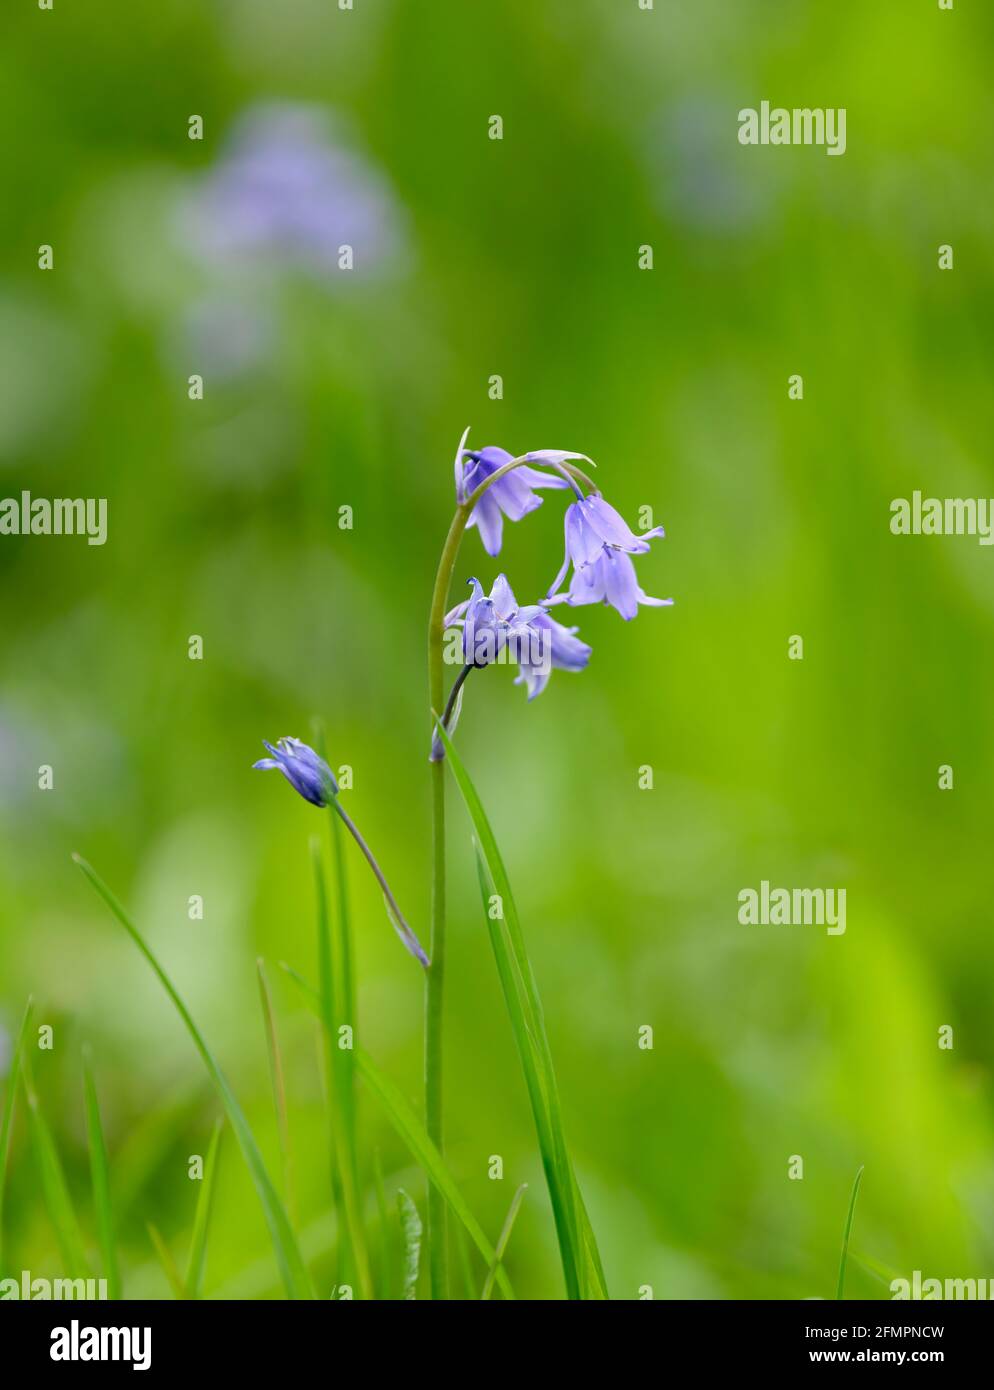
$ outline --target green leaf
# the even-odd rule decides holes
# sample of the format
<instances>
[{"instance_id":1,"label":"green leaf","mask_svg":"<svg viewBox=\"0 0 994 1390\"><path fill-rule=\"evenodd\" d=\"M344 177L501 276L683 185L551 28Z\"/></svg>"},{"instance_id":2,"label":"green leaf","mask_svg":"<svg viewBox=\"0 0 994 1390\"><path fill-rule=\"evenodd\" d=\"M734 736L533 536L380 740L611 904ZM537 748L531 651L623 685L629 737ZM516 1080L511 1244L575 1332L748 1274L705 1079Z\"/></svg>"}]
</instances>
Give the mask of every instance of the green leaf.
<instances>
[{"instance_id":1,"label":"green leaf","mask_svg":"<svg viewBox=\"0 0 994 1390\"><path fill-rule=\"evenodd\" d=\"M84 1047L83 1058L84 1092L93 1199L99 1242L102 1255L108 1295L111 1300L120 1300L121 1290L111 1198L109 1165L89 1049Z\"/></svg>"},{"instance_id":2,"label":"green leaf","mask_svg":"<svg viewBox=\"0 0 994 1390\"><path fill-rule=\"evenodd\" d=\"M35 1090L26 1047L21 1058L22 1081L28 1106L29 1125L44 1197L57 1237L65 1269L70 1278L90 1277L90 1272L82 1236L57 1148Z\"/></svg>"},{"instance_id":3,"label":"green leaf","mask_svg":"<svg viewBox=\"0 0 994 1390\"><path fill-rule=\"evenodd\" d=\"M423 1231L422 1223L415 1202L404 1189L399 1189L397 1195L398 1205L404 1248L403 1275L402 1286L404 1300L411 1301L416 1300L416 1288L419 1275L421 1246Z\"/></svg>"},{"instance_id":4,"label":"green leaf","mask_svg":"<svg viewBox=\"0 0 994 1390\"><path fill-rule=\"evenodd\" d=\"M151 1222L146 1222L146 1228L161 1266L171 1287L174 1297L178 1300L183 1300L187 1297L186 1288L175 1261L169 1248L159 1231Z\"/></svg>"},{"instance_id":5,"label":"green leaf","mask_svg":"<svg viewBox=\"0 0 994 1390\"><path fill-rule=\"evenodd\" d=\"M862 1164L856 1174L851 1194L844 1231L836 1296L837 1300L843 1300L844 1285L850 1238L853 1225L855 1208L864 1169Z\"/></svg>"},{"instance_id":6,"label":"green leaf","mask_svg":"<svg viewBox=\"0 0 994 1390\"><path fill-rule=\"evenodd\" d=\"M497 1260L496 1252L456 1186L442 1157L418 1118L397 1088L376 1065L363 1049L357 1047L355 1055L357 1069L383 1106L394 1127L432 1183L445 1199L454 1214L462 1224L489 1267ZM501 1264L495 1277L506 1299L514 1299L514 1292Z\"/></svg>"},{"instance_id":7,"label":"green leaf","mask_svg":"<svg viewBox=\"0 0 994 1390\"><path fill-rule=\"evenodd\" d=\"M543 1010L507 872L480 798L445 729L437 723L438 734L446 750L446 760L462 796L476 833L477 865L488 930L529 1097L554 1216L568 1298L606 1299L608 1295L596 1242L574 1174L566 1142L560 1098L545 1026ZM499 902L499 911L490 906L495 894Z\"/></svg>"},{"instance_id":8,"label":"green leaf","mask_svg":"<svg viewBox=\"0 0 994 1390\"><path fill-rule=\"evenodd\" d=\"M195 1213L194 1226L186 1276L184 1283L187 1298L198 1301L202 1296L206 1257L207 1240L214 1198L218 1149L224 1121L219 1118L215 1123L205 1164Z\"/></svg>"},{"instance_id":9,"label":"green leaf","mask_svg":"<svg viewBox=\"0 0 994 1390\"><path fill-rule=\"evenodd\" d=\"M4 1270L3 1254L3 1212L7 1170L12 1131L15 1101L20 1073L21 1058L29 1024L33 1001L29 997L15 1044L8 1077L3 1112L0 1121L0 1276Z\"/></svg>"},{"instance_id":10,"label":"green leaf","mask_svg":"<svg viewBox=\"0 0 994 1390\"><path fill-rule=\"evenodd\" d=\"M284 1208L266 1168L252 1131L226 1078L175 987L116 897L96 872L81 856L74 854L73 858L94 888L129 935L156 975L188 1031L220 1098L224 1110L235 1134L264 1211L282 1280L290 1298L314 1298L313 1287Z\"/></svg>"},{"instance_id":11,"label":"green leaf","mask_svg":"<svg viewBox=\"0 0 994 1390\"><path fill-rule=\"evenodd\" d=\"M291 1224L295 1224L295 1196L284 1071L272 1000L263 960L260 956L257 960L257 972L261 1003L266 1034L269 1063L280 1150L283 1179L283 1194Z\"/></svg>"},{"instance_id":12,"label":"green leaf","mask_svg":"<svg viewBox=\"0 0 994 1390\"><path fill-rule=\"evenodd\" d=\"M498 1260L502 1260L528 1185L527 1183L522 1183L513 1196L496 1248L496 1253ZM481 1296L481 1301L488 1301L492 1291L496 1269L496 1265L490 1265Z\"/></svg>"},{"instance_id":13,"label":"green leaf","mask_svg":"<svg viewBox=\"0 0 994 1390\"><path fill-rule=\"evenodd\" d=\"M389 1300L393 1286L390 1229L381 1160L378 1149L373 1152L373 1182L379 1226L380 1268L379 1272L382 1291L381 1297Z\"/></svg>"},{"instance_id":14,"label":"green leaf","mask_svg":"<svg viewBox=\"0 0 994 1390\"><path fill-rule=\"evenodd\" d=\"M338 1028L341 1022L354 1027L354 1017L344 1011L349 1008L348 951L342 939L348 936L347 922L342 925L340 908L338 938L333 940L320 842L315 837L311 843L316 892L319 978L319 1002L327 1072L329 1133L332 1156L333 1185L337 1165L337 1190L341 1195L342 1224L361 1297L368 1300L374 1296L359 1194L357 1148L351 1051L338 1047Z\"/></svg>"}]
</instances>

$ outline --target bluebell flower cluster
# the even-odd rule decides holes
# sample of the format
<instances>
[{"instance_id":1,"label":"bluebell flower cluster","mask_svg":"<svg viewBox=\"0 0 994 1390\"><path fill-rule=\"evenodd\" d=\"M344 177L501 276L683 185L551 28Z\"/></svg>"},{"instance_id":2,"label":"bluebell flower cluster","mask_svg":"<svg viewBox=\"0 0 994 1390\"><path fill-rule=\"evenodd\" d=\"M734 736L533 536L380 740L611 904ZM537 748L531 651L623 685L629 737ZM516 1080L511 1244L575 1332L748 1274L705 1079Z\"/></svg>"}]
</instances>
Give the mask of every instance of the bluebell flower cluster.
<instances>
[{"instance_id":1,"label":"bluebell flower cluster","mask_svg":"<svg viewBox=\"0 0 994 1390\"><path fill-rule=\"evenodd\" d=\"M571 489L574 495L565 512L565 556L558 574L541 602L520 606L505 574L498 574L488 594L475 576L469 582L471 595L440 620L442 629L460 628L462 667L452 686L444 715L436 712L430 759L438 763L446 755L438 728L454 733L467 677L475 670L504 662L517 665L515 683L525 686L530 701L544 691L553 670L580 672L588 666L592 648L577 635L579 629L558 623L547 610L559 602L574 607L601 602L615 608L626 621L635 617L640 606L669 606L673 600L649 597L638 583L632 556L649 553L650 541L665 535L660 525L637 535L576 466L576 461L591 462L586 456L562 450L539 450L517 458L496 445L474 450L467 448L468 429L457 448L454 467L458 522L477 529L486 553L495 557L502 548L504 520L519 521L543 504L538 488ZM314 750L294 737L283 737L275 745L264 743L270 756L252 764L256 769L279 770L300 796L316 807L333 807L359 845L384 892L390 918L409 951L426 967L430 962L401 913L374 856L338 800L339 789L330 767ZM436 592L445 594L455 551L451 550L448 571L439 569L445 583ZM561 589L572 566L567 591ZM586 495L580 481L590 485Z\"/></svg>"},{"instance_id":2,"label":"bluebell flower cluster","mask_svg":"<svg viewBox=\"0 0 994 1390\"><path fill-rule=\"evenodd\" d=\"M674 600L651 597L640 587L631 556L649 553L651 540L665 535L660 525L636 535L618 512L595 489L585 496L575 475L562 468L569 460L591 461L584 455L564 450L540 450L529 453L513 469L514 456L501 447L489 446L477 451L466 448L468 429L460 441L455 463L457 503L464 506L489 479L494 479L475 501L467 526L477 528L486 553L495 557L501 550L504 519L519 521L542 504L536 488L572 489L576 497L565 511L565 557L561 568L540 605L516 611L514 623L532 630L541 625L538 614L559 602L574 606L602 603L615 608L627 622L636 616L639 606L669 607ZM574 637L576 629L567 629L556 623L555 645L557 652L570 651L568 669L581 670L589 658L590 648ZM467 618L475 601L507 606L507 595L511 592L504 576L499 576L489 600L474 599L454 610L459 618ZM545 680L538 684L525 676L531 697L544 688ZM561 588L572 565L572 574L566 592ZM567 634L575 646L568 649L563 634ZM533 463L555 471L544 472Z\"/></svg>"}]
</instances>

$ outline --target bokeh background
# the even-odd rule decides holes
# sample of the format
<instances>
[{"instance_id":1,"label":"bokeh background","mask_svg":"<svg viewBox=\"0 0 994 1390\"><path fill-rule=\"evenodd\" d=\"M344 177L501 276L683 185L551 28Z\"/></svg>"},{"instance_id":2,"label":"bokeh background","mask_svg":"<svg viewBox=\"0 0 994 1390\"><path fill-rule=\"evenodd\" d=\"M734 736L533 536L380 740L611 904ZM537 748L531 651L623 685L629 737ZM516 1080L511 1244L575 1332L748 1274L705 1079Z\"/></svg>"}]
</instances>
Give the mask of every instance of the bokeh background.
<instances>
[{"instance_id":1,"label":"bokeh background","mask_svg":"<svg viewBox=\"0 0 994 1390\"><path fill-rule=\"evenodd\" d=\"M278 1157L254 961L269 961L287 1069L302 1241L328 1283L336 1269L314 1020L276 962L316 975L308 839L322 823L279 779L250 772L262 740L327 723L331 763L355 769L347 805L375 847L413 924L427 940L429 854L425 630L433 572L452 510L452 453L467 423L476 445L578 449L596 459L604 493L632 520L648 504L668 534L638 566L644 588L677 601L627 624L605 607L576 612L595 655L583 676L558 675L532 705L503 669L473 679L458 735L510 868L543 997L573 1148L615 1298L832 1297L849 1188L864 1164L848 1293L887 1298L886 1274L993 1277L991 828L993 553L973 538L893 538L888 506L899 495L992 496L992 10L976 0L942 13L934 0L701 0L640 10L636 0L358 1L349 13L321 0L8 6L0 64L5 153L0 298L0 495L107 497L110 539L0 539L0 1069L28 993L57 1043L33 1064L88 1239L93 1243L79 1051L90 1042L103 1106L129 1295L169 1296L145 1229L154 1221L182 1262L196 1201L186 1156L205 1152L216 1107L189 1039L142 961L69 862L81 850L130 905L230 1074L275 1171ZM519 1296L560 1298L562 1284L531 1120L479 907L467 819L451 798L447 1155L471 1205L494 1237L516 1184L531 1183L508 1258ZM420 1102L422 979L386 924L372 882L352 855L362 1041L415 1104ZM280 1293L260 1209L229 1133L208 1257L208 1293L255 1298ZM561 560L561 497L549 493L539 513L508 529L499 564L468 534L456 580L506 571L522 602L543 594ZM14 1132L5 1226L9 1267L61 1273L22 1112ZM848 108L848 153L738 146L737 111L761 103ZM848 889L848 932L738 925L737 892L761 881ZM363 1153L424 1206L424 1185L370 1097L362 1100ZM804 402L787 400L790 374L804 375ZM804 636L804 661L787 660L790 635ZM188 920L189 895L204 896L204 921ZM942 243L954 245L955 270L936 267ZM39 245L54 247L54 270L37 269Z\"/></svg>"}]
</instances>

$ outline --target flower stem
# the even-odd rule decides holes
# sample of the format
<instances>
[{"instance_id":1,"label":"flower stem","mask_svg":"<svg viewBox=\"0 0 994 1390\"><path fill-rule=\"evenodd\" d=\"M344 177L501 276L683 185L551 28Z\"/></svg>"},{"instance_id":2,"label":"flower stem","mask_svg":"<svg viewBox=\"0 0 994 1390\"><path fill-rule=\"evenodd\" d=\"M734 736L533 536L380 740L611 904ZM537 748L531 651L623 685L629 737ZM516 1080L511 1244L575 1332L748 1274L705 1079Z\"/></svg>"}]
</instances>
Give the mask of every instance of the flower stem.
<instances>
[{"instance_id":1,"label":"flower stem","mask_svg":"<svg viewBox=\"0 0 994 1390\"><path fill-rule=\"evenodd\" d=\"M384 875L364 838L351 818L341 805L339 798L336 794L331 799L328 805L335 811L359 846L381 888L391 917L398 932L413 955L427 968L429 962L415 934L406 921Z\"/></svg>"},{"instance_id":2,"label":"flower stem","mask_svg":"<svg viewBox=\"0 0 994 1390\"><path fill-rule=\"evenodd\" d=\"M446 907L445 840L445 763L440 760L431 762L432 848L430 966L426 972L424 1077L426 1131L439 1152L443 1154L443 999L445 956ZM443 651L444 623L453 573L462 538L474 507L491 485L515 469L530 462L524 455L501 466L457 506L444 544L435 579L429 621L428 648L429 700L433 733L445 700ZM427 1235L432 1299L447 1298L446 1203L433 1184L429 1186ZM595 489L593 483L570 463L562 466Z\"/></svg>"},{"instance_id":3,"label":"flower stem","mask_svg":"<svg viewBox=\"0 0 994 1390\"><path fill-rule=\"evenodd\" d=\"M442 1059L446 905L445 900L445 769L441 760L431 763L432 833L431 927L429 949L432 963L426 974L425 1015L425 1116L427 1133L439 1152L443 1153ZM432 713L442 709L444 692L443 635L445 613L456 557L471 509L464 503L456 509L441 556L435 582L429 624L429 696ZM444 1197L430 1184L428 1195L428 1243L431 1291L433 1300L447 1298L446 1208Z\"/></svg>"}]
</instances>

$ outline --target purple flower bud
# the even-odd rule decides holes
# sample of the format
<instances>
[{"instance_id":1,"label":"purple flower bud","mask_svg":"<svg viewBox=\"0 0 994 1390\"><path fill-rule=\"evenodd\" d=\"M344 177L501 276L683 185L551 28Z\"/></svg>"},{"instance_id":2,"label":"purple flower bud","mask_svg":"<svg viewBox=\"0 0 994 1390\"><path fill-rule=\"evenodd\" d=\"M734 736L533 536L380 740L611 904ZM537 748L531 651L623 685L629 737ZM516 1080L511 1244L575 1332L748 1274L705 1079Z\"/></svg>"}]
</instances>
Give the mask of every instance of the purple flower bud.
<instances>
[{"instance_id":1,"label":"purple flower bud","mask_svg":"<svg viewBox=\"0 0 994 1390\"><path fill-rule=\"evenodd\" d=\"M314 750L296 738L283 736L275 747L264 740L264 745L273 756L253 763L253 769L278 769L305 800L318 807L327 807L338 792L338 785L328 765Z\"/></svg>"}]
</instances>

